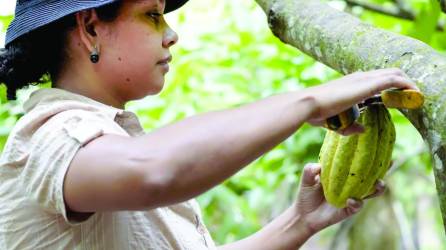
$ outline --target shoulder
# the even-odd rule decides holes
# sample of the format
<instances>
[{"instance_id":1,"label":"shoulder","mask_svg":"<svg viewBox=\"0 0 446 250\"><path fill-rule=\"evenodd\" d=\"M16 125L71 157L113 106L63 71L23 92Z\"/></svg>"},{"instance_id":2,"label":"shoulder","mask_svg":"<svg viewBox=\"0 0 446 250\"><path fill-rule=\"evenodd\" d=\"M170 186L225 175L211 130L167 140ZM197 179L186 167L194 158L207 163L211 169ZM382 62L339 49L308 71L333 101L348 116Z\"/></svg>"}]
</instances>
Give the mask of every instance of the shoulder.
<instances>
[{"instance_id":1,"label":"shoulder","mask_svg":"<svg viewBox=\"0 0 446 250\"><path fill-rule=\"evenodd\" d=\"M36 109L24 115L17 123L15 127L16 129L16 133L25 137L31 137L35 135L46 131L49 132L56 132L62 130L72 131L77 129L88 128L99 128L111 132L117 129L114 119L118 111L114 112L91 108L91 109L80 108L60 109L56 109L54 110L42 110Z\"/></svg>"},{"instance_id":2,"label":"shoulder","mask_svg":"<svg viewBox=\"0 0 446 250\"><path fill-rule=\"evenodd\" d=\"M57 89L41 89L32 93L29 99L25 102L24 107L25 115L18 120L9 135L2 154L2 160L13 160L12 158L25 157L32 147L44 144L51 144L53 139L61 142L77 144L77 146L83 146L93 139L103 134L112 134L124 136L134 136L143 135L144 131L137 117L134 113L109 106L83 96L66 91Z\"/></svg>"},{"instance_id":3,"label":"shoulder","mask_svg":"<svg viewBox=\"0 0 446 250\"><path fill-rule=\"evenodd\" d=\"M119 125L114 122L113 113L92 107L86 108L73 107L69 108L62 108L55 106L44 108L36 108L27 113L18 120L9 135L2 154L3 160L8 162L18 160L14 158L26 156L32 148L50 144L58 141L71 142L81 147L93 139L105 133L109 133L127 136L127 134Z\"/></svg>"},{"instance_id":4,"label":"shoulder","mask_svg":"<svg viewBox=\"0 0 446 250\"><path fill-rule=\"evenodd\" d=\"M24 126L30 126L34 128L38 127L42 125L48 126L50 124L62 124L79 121L95 121L100 120L104 122L113 122L116 115L123 110L118 109L98 102L86 97L60 89L39 89L31 94L28 100L24 103L23 107L25 114L17 123L16 127L20 128Z\"/></svg>"}]
</instances>

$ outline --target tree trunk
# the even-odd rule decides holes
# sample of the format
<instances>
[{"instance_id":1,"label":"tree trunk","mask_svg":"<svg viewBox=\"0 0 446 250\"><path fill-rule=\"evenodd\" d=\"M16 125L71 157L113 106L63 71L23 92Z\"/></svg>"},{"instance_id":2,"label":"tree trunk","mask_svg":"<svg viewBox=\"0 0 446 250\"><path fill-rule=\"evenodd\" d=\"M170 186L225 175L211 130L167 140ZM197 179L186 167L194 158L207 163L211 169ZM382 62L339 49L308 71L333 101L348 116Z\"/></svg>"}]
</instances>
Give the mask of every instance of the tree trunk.
<instances>
[{"instance_id":1,"label":"tree trunk","mask_svg":"<svg viewBox=\"0 0 446 250\"><path fill-rule=\"evenodd\" d=\"M431 47L415 39L373 27L346 13L334 9L318 0L256 0L267 15L270 27L274 34L285 43L292 45L319 61L336 70L345 74L357 71L364 71L381 68L398 67L402 69L415 81L427 98L423 109L413 111L401 110L420 133L429 146L433 161L436 184L443 220L446 230L446 58L442 56Z\"/></svg>"}]
</instances>

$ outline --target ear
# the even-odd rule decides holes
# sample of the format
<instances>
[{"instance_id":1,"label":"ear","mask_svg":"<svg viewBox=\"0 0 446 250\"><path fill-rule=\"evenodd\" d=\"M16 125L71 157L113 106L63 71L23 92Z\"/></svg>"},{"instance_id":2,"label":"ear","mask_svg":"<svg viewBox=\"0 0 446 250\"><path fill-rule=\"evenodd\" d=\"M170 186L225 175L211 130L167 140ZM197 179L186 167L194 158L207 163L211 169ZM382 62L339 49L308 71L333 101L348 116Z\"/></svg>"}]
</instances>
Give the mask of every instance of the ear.
<instances>
[{"instance_id":1,"label":"ear","mask_svg":"<svg viewBox=\"0 0 446 250\"><path fill-rule=\"evenodd\" d=\"M97 41L97 37L96 28L99 22L99 17L98 19L95 9L90 9L82 11L76 13L77 31L82 42L84 46L89 52L93 51L94 45L95 47Z\"/></svg>"}]
</instances>

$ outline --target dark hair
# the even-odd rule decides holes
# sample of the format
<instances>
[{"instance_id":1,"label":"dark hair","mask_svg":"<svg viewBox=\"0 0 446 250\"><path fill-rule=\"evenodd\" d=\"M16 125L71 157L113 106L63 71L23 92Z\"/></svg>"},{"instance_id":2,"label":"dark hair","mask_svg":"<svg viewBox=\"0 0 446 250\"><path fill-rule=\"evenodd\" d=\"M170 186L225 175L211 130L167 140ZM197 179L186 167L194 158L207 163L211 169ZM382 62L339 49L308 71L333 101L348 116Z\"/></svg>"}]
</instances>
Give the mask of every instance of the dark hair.
<instances>
[{"instance_id":1,"label":"dark hair","mask_svg":"<svg viewBox=\"0 0 446 250\"><path fill-rule=\"evenodd\" d=\"M11 43L5 48L0 49L0 83L4 83L7 88L7 96L8 100L16 100L16 91L29 85L35 85L57 79L66 57L66 51L67 33L76 26L75 14L72 14L20 37ZM110 22L115 20L122 5L122 1L117 1L95 9L100 20Z\"/></svg>"}]
</instances>

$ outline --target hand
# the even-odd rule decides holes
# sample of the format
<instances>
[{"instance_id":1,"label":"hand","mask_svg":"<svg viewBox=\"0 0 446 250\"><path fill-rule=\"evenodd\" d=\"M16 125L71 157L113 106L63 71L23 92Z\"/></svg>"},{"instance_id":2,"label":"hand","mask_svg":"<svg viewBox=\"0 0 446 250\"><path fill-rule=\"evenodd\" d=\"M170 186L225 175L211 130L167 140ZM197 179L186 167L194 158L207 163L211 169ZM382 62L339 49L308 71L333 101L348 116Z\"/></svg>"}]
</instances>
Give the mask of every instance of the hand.
<instances>
[{"instance_id":1,"label":"hand","mask_svg":"<svg viewBox=\"0 0 446 250\"><path fill-rule=\"evenodd\" d=\"M297 212L305 222L311 233L313 234L331 225L339 222L358 212L361 208L363 204L363 201L351 199L347 200L347 207L340 209L328 204L324 196L321 183L320 182L320 174L321 168L320 164L313 163L305 165L301 180L300 189L296 206ZM384 194L385 186L383 181L379 180L376 184L376 192L370 195L366 199Z\"/></svg>"},{"instance_id":2,"label":"hand","mask_svg":"<svg viewBox=\"0 0 446 250\"><path fill-rule=\"evenodd\" d=\"M407 75L401 70L394 67L389 69L383 69L366 72L357 72L338 79L325 84L306 89L308 92L314 99L316 110L309 119L308 122L313 125L320 126L324 123L325 119L340 113L345 110L362 101L377 94L386 89L391 88L398 88L419 90L413 81L409 79ZM348 128L344 131L340 131L341 134L349 134L362 131L362 127L357 123Z\"/></svg>"}]
</instances>

